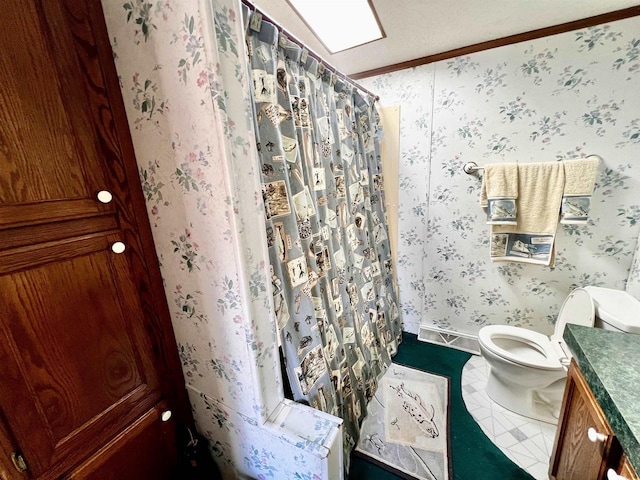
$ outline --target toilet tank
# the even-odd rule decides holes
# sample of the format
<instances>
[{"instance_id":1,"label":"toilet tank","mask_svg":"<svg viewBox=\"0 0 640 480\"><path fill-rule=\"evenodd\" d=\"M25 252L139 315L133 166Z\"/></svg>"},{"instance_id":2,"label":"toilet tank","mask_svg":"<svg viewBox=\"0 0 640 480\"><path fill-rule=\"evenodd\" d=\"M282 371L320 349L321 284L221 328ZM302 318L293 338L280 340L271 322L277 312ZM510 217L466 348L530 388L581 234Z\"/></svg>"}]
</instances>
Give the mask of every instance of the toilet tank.
<instances>
[{"instance_id":1,"label":"toilet tank","mask_svg":"<svg viewBox=\"0 0 640 480\"><path fill-rule=\"evenodd\" d=\"M593 300L595 308L596 320L594 326L608 330L640 334L640 301L625 291L599 287L588 286L583 288L589 293Z\"/></svg>"}]
</instances>

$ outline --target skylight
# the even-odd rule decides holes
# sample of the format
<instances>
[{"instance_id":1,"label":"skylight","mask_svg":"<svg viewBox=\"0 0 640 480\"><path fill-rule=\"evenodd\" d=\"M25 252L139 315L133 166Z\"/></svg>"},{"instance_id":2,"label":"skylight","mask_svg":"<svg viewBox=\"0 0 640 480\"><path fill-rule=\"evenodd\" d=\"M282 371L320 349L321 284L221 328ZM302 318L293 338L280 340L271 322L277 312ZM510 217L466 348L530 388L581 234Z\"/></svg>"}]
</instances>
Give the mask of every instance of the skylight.
<instances>
[{"instance_id":1,"label":"skylight","mask_svg":"<svg viewBox=\"0 0 640 480\"><path fill-rule=\"evenodd\" d=\"M335 53L385 37L370 0L287 0L294 9L330 53Z\"/></svg>"}]
</instances>

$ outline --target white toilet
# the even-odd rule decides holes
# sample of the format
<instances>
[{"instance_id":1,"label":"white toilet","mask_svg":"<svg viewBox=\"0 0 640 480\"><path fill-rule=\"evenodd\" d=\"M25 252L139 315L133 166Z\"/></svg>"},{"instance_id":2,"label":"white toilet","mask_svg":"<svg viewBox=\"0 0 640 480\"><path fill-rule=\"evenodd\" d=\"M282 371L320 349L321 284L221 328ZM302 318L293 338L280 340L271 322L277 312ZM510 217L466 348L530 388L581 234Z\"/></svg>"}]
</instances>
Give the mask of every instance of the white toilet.
<instances>
[{"instance_id":1,"label":"white toilet","mask_svg":"<svg viewBox=\"0 0 640 480\"><path fill-rule=\"evenodd\" d=\"M573 290L563 304L557 319L554 333L551 337L520 327L501 325L494 325L481 328L478 335L480 350L490 367L487 388L487 392L490 398L507 409L524 416L555 424L557 420L564 390L567 369L572 355L562 338L565 325L570 323L630 333L640 333L640 302L625 291L589 286Z\"/></svg>"}]
</instances>

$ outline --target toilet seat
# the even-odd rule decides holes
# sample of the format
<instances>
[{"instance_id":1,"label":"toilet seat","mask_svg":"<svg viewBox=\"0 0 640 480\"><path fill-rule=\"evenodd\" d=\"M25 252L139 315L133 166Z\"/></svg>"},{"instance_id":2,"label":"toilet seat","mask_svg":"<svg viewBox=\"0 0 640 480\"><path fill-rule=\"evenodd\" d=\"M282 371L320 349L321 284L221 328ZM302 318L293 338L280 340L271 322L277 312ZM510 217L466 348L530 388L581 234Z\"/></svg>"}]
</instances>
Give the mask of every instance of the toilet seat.
<instances>
[{"instance_id":1,"label":"toilet seat","mask_svg":"<svg viewBox=\"0 0 640 480\"><path fill-rule=\"evenodd\" d=\"M496 355L516 364L542 370L563 370L559 353L554 347L549 337L540 333L520 327L504 325L490 325L482 328L478 335L479 340L482 345ZM519 345L514 351L503 348L498 344L506 342Z\"/></svg>"},{"instance_id":2,"label":"toilet seat","mask_svg":"<svg viewBox=\"0 0 640 480\"><path fill-rule=\"evenodd\" d=\"M587 326L593 326L595 319L595 306L592 298L588 291L582 288L577 288L571 292L562 305L555 326L554 334L549 337L540 333L520 327L505 325L492 325L481 328L478 334L478 339L481 345L492 353L516 364L541 370L560 370L565 369L561 360L570 358L570 353L562 337L566 324L570 323Z\"/></svg>"}]
</instances>

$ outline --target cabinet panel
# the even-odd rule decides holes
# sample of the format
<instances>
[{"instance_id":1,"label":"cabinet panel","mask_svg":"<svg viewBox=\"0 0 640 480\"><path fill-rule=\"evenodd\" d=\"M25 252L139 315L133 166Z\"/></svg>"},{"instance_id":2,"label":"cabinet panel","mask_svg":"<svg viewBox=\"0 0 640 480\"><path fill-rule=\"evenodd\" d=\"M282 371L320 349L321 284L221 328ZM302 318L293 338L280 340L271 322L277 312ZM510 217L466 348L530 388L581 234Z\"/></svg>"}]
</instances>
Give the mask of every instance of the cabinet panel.
<instances>
[{"instance_id":1,"label":"cabinet panel","mask_svg":"<svg viewBox=\"0 0 640 480\"><path fill-rule=\"evenodd\" d=\"M87 98L79 84L81 77L59 75L57 69L70 64L74 72L79 70L78 60L74 56L74 49L57 50L55 35L64 36L69 34L64 31L52 32L50 20L38 21L43 12L39 12L35 3L18 0L3 0L3 19L0 29L0 43L5 54L0 56L0 77L3 87L0 93L0 117L11 118L12 122L0 122L0 138L3 142L0 157L0 204L18 204L48 200L88 197L92 195L96 182L102 183L101 171L84 167L87 161L95 162L100 159L93 136L85 134L90 122L82 101L71 100L71 95L82 100Z\"/></svg>"},{"instance_id":2,"label":"cabinet panel","mask_svg":"<svg viewBox=\"0 0 640 480\"><path fill-rule=\"evenodd\" d=\"M605 478L606 472L609 467L616 464L619 457L619 448L612 431L576 364L572 361L568 374L567 381L554 449L551 457L550 468L550 478L556 480L599 480ZM606 436L594 442L588 438L588 431L592 427L597 432Z\"/></svg>"},{"instance_id":3,"label":"cabinet panel","mask_svg":"<svg viewBox=\"0 0 640 480\"><path fill-rule=\"evenodd\" d=\"M172 419L166 422L162 420L162 414L167 405L161 404L147 413L102 449L87 462L71 473L65 480L136 480L145 479L162 480L170 478L171 469L175 464L177 455L173 441L175 427Z\"/></svg>"},{"instance_id":4,"label":"cabinet panel","mask_svg":"<svg viewBox=\"0 0 640 480\"><path fill-rule=\"evenodd\" d=\"M135 285L131 282L126 256L113 253L108 246L119 237L116 233L107 236L76 241L73 250L67 250L66 255L77 254L72 258L47 262L0 277L0 300L5 320L0 326L0 401L9 425L29 462L30 469L37 474L45 471L58 462L80 459L88 453L83 449L93 444L96 449L104 440L105 431L115 433L157 402L160 396L150 343L142 329L141 308L135 294ZM32 258L38 259L37 250Z\"/></svg>"}]
</instances>

